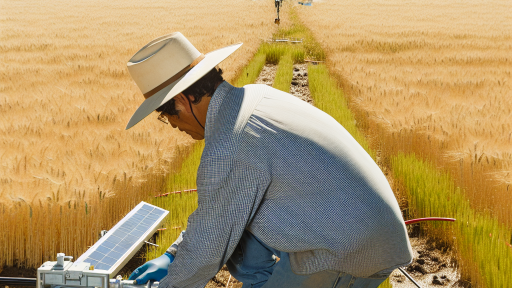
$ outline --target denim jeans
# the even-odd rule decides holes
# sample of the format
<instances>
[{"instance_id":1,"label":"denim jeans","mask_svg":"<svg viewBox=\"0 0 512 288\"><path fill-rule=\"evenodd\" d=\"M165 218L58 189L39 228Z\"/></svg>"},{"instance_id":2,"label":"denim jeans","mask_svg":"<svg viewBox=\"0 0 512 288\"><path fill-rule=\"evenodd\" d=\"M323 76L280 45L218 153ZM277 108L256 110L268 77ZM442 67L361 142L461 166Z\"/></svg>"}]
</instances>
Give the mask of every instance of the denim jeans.
<instances>
[{"instance_id":1,"label":"denim jeans","mask_svg":"<svg viewBox=\"0 0 512 288\"><path fill-rule=\"evenodd\" d=\"M257 238L249 232L245 231L236 249L226 264L231 274L238 280L243 283L243 288L350 288L377 287L388 277L376 279L355 277L349 274L329 270L307 275L299 275L294 273L291 268L288 253L279 251L267 246ZM280 261L276 262L275 256L279 257Z\"/></svg>"}]
</instances>

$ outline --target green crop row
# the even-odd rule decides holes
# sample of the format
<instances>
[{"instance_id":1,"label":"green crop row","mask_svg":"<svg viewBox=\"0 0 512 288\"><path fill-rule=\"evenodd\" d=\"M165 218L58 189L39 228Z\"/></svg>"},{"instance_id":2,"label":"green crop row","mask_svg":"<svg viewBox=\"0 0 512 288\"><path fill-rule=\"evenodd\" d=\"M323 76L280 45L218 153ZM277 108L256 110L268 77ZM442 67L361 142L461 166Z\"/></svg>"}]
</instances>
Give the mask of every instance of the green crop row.
<instances>
[{"instance_id":1,"label":"green crop row","mask_svg":"<svg viewBox=\"0 0 512 288\"><path fill-rule=\"evenodd\" d=\"M156 242L159 246L157 248L147 245L146 260L149 260L157 258L163 254L172 244L183 230L186 230L187 222L189 216L197 207L197 193L185 192L182 191L178 194L173 194L163 197L155 198L152 202L152 204L160 207L169 211L169 213L165 220L164 225L167 229L159 234Z\"/></svg>"},{"instance_id":2,"label":"green crop row","mask_svg":"<svg viewBox=\"0 0 512 288\"><path fill-rule=\"evenodd\" d=\"M276 32L277 38L288 38L301 39L302 41L301 48L304 55L303 59L322 61L326 59L326 55L325 53L319 44L314 38L310 30L300 22L297 15L294 10L290 10L290 20L292 21L293 25L284 29L280 29ZM302 61L296 61L296 63L302 63ZM276 62L268 62L271 63L278 63ZM278 60L280 58L274 58Z\"/></svg>"},{"instance_id":3,"label":"green crop row","mask_svg":"<svg viewBox=\"0 0 512 288\"><path fill-rule=\"evenodd\" d=\"M184 189L190 189L196 187L196 175L199 164L204 146L204 141L197 141L194 145L191 151L181 165L181 168L175 173L169 175L166 180L165 187L165 191L178 191Z\"/></svg>"},{"instance_id":4,"label":"green crop row","mask_svg":"<svg viewBox=\"0 0 512 288\"><path fill-rule=\"evenodd\" d=\"M278 64L283 56L289 55L294 63L304 63L305 57L305 53L302 44L296 44L292 45L287 43L278 43L276 44L264 43L259 47L259 52L266 55L266 63L271 64Z\"/></svg>"},{"instance_id":5,"label":"green crop row","mask_svg":"<svg viewBox=\"0 0 512 288\"><path fill-rule=\"evenodd\" d=\"M290 53L288 53L283 55L279 61L279 64L276 73L274 81L273 87L282 91L289 93L290 91L291 82L293 77L293 68L294 62Z\"/></svg>"},{"instance_id":6,"label":"green crop row","mask_svg":"<svg viewBox=\"0 0 512 288\"><path fill-rule=\"evenodd\" d=\"M512 248L508 243L511 236L507 228L489 215L475 212L470 206L468 201L449 175L441 172L430 164L423 162L412 155L400 154L392 157L392 169L395 177L403 182L408 191L408 201L412 214L416 217L449 217L458 219L455 223L435 222L424 224L423 228L428 230L428 235L454 245L459 255L459 266L463 273L471 277L472 282L478 286L491 287L512 287L509 274L512 269ZM368 146L366 139L357 129L355 119L348 107L342 91L338 86L336 80L329 76L327 68L323 65L311 65L308 70L309 84L311 93L316 106L332 116L349 131L375 160L375 154ZM379 287L391 287L388 281L384 283Z\"/></svg>"},{"instance_id":7,"label":"green crop row","mask_svg":"<svg viewBox=\"0 0 512 288\"><path fill-rule=\"evenodd\" d=\"M235 82L233 86L242 87L248 84L254 83L262 70L262 69L265 64L266 58L266 54L261 51L261 48L253 58L250 62L243 70L237 80Z\"/></svg>"},{"instance_id":8,"label":"green crop row","mask_svg":"<svg viewBox=\"0 0 512 288\"><path fill-rule=\"evenodd\" d=\"M149 260L156 258L163 254L167 249L176 239L182 230L186 230L188 217L197 207L197 193L184 191L196 188L196 180L197 170L199 166L201 155L204 148L204 141L197 141L194 145L190 153L183 162L180 169L175 173L170 174L167 179L165 185L165 191L172 194L165 196L154 198L151 203L170 212L166 218L164 225L166 229L163 233L159 233L159 237L156 242L160 246L157 248L151 247L147 247L146 255L146 259Z\"/></svg>"},{"instance_id":9,"label":"green crop row","mask_svg":"<svg viewBox=\"0 0 512 288\"><path fill-rule=\"evenodd\" d=\"M418 217L426 217L433 216L450 217L458 219L455 223L435 222L428 223L429 234L438 234L453 235L454 239L444 239L455 244L462 260L461 268L471 275L472 281L475 286L498 287L512 287L510 276L512 269L512 247L507 243L511 237L510 232L494 218L487 214L475 212L470 206L462 191L455 185L449 174L441 172L430 164L420 160L414 155L405 155L400 153L393 157L391 162L394 175L403 182L407 189L410 206L415 209L414 214Z\"/></svg>"}]
</instances>

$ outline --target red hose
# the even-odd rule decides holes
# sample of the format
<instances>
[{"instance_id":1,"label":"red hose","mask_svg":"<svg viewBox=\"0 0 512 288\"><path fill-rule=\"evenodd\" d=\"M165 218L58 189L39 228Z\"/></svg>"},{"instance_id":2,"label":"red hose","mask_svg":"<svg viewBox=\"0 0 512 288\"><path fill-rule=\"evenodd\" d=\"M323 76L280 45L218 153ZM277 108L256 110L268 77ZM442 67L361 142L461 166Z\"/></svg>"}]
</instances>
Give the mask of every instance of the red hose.
<instances>
[{"instance_id":1,"label":"red hose","mask_svg":"<svg viewBox=\"0 0 512 288\"><path fill-rule=\"evenodd\" d=\"M446 221L453 222L457 219L451 218L445 218L433 217L429 217L427 218L423 218L413 219L405 221L406 226L407 225L419 222L426 221Z\"/></svg>"},{"instance_id":2,"label":"red hose","mask_svg":"<svg viewBox=\"0 0 512 288\"><path fill-rule=\"evenodd\" d=\"M180 194L182 193L182 191L174 191L173 192L169 192L167 193L161 194L154 196L155 198L167 196L171 194ZM187 193L193 192L197 192L197 189L190 189L186 190L183 190L183 193L184 192Z\"/></svg>"}]
</instances>

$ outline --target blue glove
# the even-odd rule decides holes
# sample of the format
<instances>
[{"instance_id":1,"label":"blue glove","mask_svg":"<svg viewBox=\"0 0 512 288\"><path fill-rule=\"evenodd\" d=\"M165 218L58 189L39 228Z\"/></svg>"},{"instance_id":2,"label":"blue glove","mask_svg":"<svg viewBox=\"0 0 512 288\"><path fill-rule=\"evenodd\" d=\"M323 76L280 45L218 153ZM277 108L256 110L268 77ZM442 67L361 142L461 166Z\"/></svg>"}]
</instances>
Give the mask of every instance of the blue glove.
<instances>
[{"instance_id":1,"label":"blue glove","mask_svg":"<svg viewBox=\"0 0 512 288\"><path fill-rule=\"evenodd\" d=\"M171 253L165 252L162 256L147 262L138 268L130 275L129 280L135 280L135 284L145 284L150 280L159 281L163 278L168 274L168 266L174 261L174 257Z\"/></svg>"}]
</instances>

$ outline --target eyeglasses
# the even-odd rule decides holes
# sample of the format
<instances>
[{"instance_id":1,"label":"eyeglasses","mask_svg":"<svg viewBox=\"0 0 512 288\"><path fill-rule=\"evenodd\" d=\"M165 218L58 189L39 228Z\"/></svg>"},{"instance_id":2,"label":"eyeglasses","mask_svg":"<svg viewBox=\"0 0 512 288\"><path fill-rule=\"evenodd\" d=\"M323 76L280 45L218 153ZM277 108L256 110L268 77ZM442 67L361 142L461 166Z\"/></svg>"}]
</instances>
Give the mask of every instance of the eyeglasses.
<instances>
[{"instance_id":1,"label":"eyeglasses","mask_svg":"<svg viewBox=\"0 0 512 288\"><path fill-rule=\"evenodd\" d=\"M165 114L165 112L161 112L161 114L160 112L157 119L159 120L165 124L170 124L167 117L163 114Z\"/></svg>"}]
</instances>

